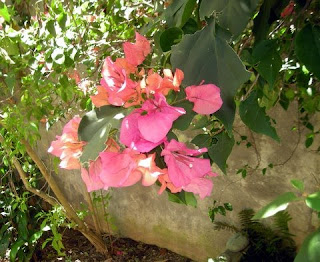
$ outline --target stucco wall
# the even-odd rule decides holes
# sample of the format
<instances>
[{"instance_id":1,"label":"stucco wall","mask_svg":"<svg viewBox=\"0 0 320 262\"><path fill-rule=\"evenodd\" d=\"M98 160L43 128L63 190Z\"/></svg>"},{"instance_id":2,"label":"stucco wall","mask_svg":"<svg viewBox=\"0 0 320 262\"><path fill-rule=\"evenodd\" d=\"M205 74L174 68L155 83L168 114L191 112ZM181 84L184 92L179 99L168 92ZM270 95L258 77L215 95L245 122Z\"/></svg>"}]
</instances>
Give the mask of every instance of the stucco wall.
<instances>
[{"instance_id":1,"label":"stucco wall","mask_svg":"<svg viewBox=\"0 0 320 262\"><path fill-rule=\"evenodd\" d=\"M228 175L223 175L221 171L214 167L212 168L221 175L214 179L214 189L211 197L198 202L198 208L180 205L168 201L166 193L158 197L157 186L145 187L138 184L128 188L112 189L112 197L108 210L113 219L118 234L148 243L164 247L198 261L207 261L207 257L214 257L224 251L226 242L232 233L224 231L214 231L207 213L214 199L232 203L234 211L229 213L226 218L217 216L217 220L225 220L238 224L237 213L245 208L252 208L257 209L266 204L280 194L289 191L295 192L290 183L290 179L301 179L306 183L306 192L312 192L316 190L317 184L314 177L319 177L318 171L320 166L319 155L313 150L319 145L319 141L314 142L315 145L307 150L304 145L306 130L301 130L301 138L298 146L299 136L297 131L291 131L292 127L297 125L297 107L293 104L287 112L279 107L268 113L277 121L277 131L281 139L281 143L277 143L268 137L251 133L237 118L235 124L235 130L242 135L247 135L251 143L255 144L261 159L260 168L253 173L249 171L247 178L243 179L235 172L246 164L256 166L258 158L254 147L246 148L245 144L236 145L228 161ZM294 203L288 208L293 219L290 223L291 232L296 235L298 245L318 222L311 210L302 203ZM84 186L81 181L79 172L61 170L56 178L70 201L79 207L79 203L84 201L83 194ZM59 123L48 132L44 131L41 140L38 145L38 150L41 157L49 166L52 158L45 152L56 134L60 135L63 124ZM275 166L262 176L261 170L270 163ZM101 210L100 216L103 227L107 231L107 226L103 221L103 214ZM313 119L313 123L320 123L319 119ZM297 148L291 158L290 157L297 144ZM282 165L277 165L286 162Z\"/></svg>"}]
</instances>

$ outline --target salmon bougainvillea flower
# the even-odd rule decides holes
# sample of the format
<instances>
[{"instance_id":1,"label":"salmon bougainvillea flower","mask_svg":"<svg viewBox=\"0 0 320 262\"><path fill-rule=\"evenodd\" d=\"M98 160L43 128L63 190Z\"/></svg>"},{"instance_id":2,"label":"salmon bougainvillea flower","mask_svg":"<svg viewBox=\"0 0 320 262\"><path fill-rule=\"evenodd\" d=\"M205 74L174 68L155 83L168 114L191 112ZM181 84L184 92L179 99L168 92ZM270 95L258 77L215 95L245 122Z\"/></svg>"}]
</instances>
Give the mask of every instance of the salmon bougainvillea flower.
<instances>
[{"instance_id":1,"label":"salmon bougainvillea flower","mask_svg":"<svg viewBox=\"0 0 320 262\"><path fill-rule=\"evenodd\" d=\"M172 139L169 143L167 142L161 154L164 158L165 161L168 168L168 172L169 178L175 187L182 187L187 186L196 178L202 178L208 175L211 175L211 167L209 159L197 158L193 156L197 156L205 152L207 152L207 148L195 149L191 149L187 148L185 144Z\"/></svg>"},{"instance_id":2,"label":"salmon bougainvillea flower","mask_svg":"<svg viewBox=\"0 0 320 262\"><path fill-rule=\"evenodd\" d=\"M168 94L170 90L173 90L177 92L180 91L180 86L182 81L184 77L184 73L180 69L176 69L174 76L172 72L170 69L164 69L163 71L164 77L162 78L159 74L154 72L151 69L148 73L146 80L145 92L148 94L150 93L154 94L155 93L160 93L164 95Z\"/></svg>"},{"instance_id":3,"label":"salmon bougainvillea flower","mask_svg":"<svg viewBox=\"0 0 320 262\"><path fill-rule=\"evenodd\" d=\"M123 47L124 51L126 60L131 64L135 66L139 65L144 61L146 56L151 52L151 49L149 41L144 37L138 33L136 32L135 36L136 40L136 43L124 42Z\"/></svg>"},{"instance_id":4,"label":"salmon bougainvillea flower","mask_svg":"<svg viewBox=\"0 0 320 262\"><path fill-rule=\"evenodd\" d=\"M194 111L199 114L211 114L219 110L223 104L222 100L220 96L220 88L212 84L207 84L205 85L194 86L189 86L185 89L186 95L186 99L194 103L193 111Z\"/></svg>"},{"instance_id":5,"label":"salmon bougainvillea flower","mask_svg":"<svg viewBox=\"0 0 320 262\"><path fill-rule=\"evenodd\" d=\"M182 108L170 106L166 101L165 97L161 94L156 93L153 99L149 99L145 101L141 108L135 110L129 115L123 119L120 131L120 142L128 147L141 152L148 152L165 141L167 134L172 127L172 125L175 120L187 112Z\"/></svg>"},{"instance_id":6,"label":"salmon bougainvillea flower","mask_svg":"<svg viewBox=\"0 0 320 262\"><path fill-rule=\"evenodd\" d=\"M57 140L53 141L52 142L48 152L60 158L61 161L59 167L71 170L72 169L80 169L80 165L79 158L82 154L83 146L87 143L78 140L78 129L81 119L79 116L76 116L72 119L64 126L62 136L56 136Z\"/></svg>"}]
</instances>

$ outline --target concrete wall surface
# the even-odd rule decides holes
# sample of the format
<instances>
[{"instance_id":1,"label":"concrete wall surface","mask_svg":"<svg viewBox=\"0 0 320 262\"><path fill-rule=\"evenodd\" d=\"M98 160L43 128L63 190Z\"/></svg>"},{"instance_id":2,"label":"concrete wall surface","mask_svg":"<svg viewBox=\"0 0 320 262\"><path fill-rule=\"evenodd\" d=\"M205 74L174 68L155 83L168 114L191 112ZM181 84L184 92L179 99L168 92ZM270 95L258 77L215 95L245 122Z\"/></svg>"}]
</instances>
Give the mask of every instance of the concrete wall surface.
<instances>
[{"instance_id":1,"label":"concrete wall surface","mask_svg":"<svg viewBox=\"0 0 320 262\"><path fill-rule=\"evenodd\" d=\"M110 190L112 197L108 209L110 215L119 235L166 248L198 261L206 261L210 257L215 257L225 250L225 244L232 233L225 231L215 231L208 215L208 207L212 206L214 200L219 200L223 203L228 201L234 206L234 211L228 212L227 217L217 216L217 220L239 225L238 212L245 208L252 208L256 210L268 203L280 194L289 191L296 192L290 184L290 179L300 179L304 181L306 186L306 192L314 192L318 188L320 164L319 155L315 150L320 144L318 139L310 148L306 149L304 145L307 130L300 127L300 136L298 131L292 131L293 126L298 126L297 105L292 105L287 112L278 107L268 113L277 121L276 129L281 139L281 144L274 141L268 137L250 132L238 118L235 122L235 138L239 141L239 134L246 135L253 146L247 148L245 144L236 145L228 161L228 174L224 175L216 166L212 168L221 175L214 179L214 189L211 197L204 200L199 200L197 208L177 204L168 201L165 192L160 197L157 193L159 188L155 185L151 187L144 187L139 184L130 187ZM300 201L289 206L289 212L293 218L290 222L290 230L295 236L296 242L300 245L305 236L317 226L318 221L312 211ZM77 207L84 201L83 193L85 189L80 176L80 171L72 171L60 170L58 175L53 174L70 201ZM56 135L60 135L64 123L59 123L47 132L43 130L41 140L38 144L38 151L40 156L48 166L52 169L52 159L46 151ZM241 174L236 174L237 170L247 164L254 167L259 163L257 170L249 169L246 179L241 178ZM103 222L103 214L102 209L99 214L104 230L107 231L107 224ZM266 167L271 163L275 166L268 169L265 175L261 173L262 168ZM320 123L319 119L313 119L313 123Z\"/></svg>"}]
</instances>

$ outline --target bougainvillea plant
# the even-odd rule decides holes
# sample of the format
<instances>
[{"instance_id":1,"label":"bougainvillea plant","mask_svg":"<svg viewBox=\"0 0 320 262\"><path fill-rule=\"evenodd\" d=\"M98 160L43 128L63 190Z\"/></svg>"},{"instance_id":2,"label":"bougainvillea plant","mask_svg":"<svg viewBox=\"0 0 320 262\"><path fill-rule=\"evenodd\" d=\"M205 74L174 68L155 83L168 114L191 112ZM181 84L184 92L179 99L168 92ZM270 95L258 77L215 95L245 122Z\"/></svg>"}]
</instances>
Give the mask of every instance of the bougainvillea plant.
<instances>
[{"instance_id":1,"label":"bougainvillea plant","mask_svg":"<svg viewBox=\"0 0 320 262\"><path fill-rule=\"evenodd\" d=\"M196 85L189 86L182 90L180 88L184 75L183 71L177 68L174 73L169 69L163 69L161 74L151 69L146 69L142 64L151 51L150 42L143 36L136 32L136 43L125 42L123 46L125 57L114 60L110 57L105 58L102 70L102 77L96 95L90 96L95 109L85 115L82 119L77 115L64 126L62 136L57 136L57 140L52 142L48 151L61 159L60 167L67 169L81 169L81 176L86 185L89 192L112 187L125 187L133 185L141 181L143 186L150 186L158 182L160 186L159 195L166 189L169 193L188 192L199 195L201 199L211 194L213 183L210 177L218 176L211 171L211 161L200 156L207 151L207 148L190 147L183 143L179 142L172 131L174 122L186 113L185 108L175 106L178 102L187 101L193 105L193 112L202 115L211 115L220 109L223 103L220 94L220 89L212 83L201 82Z\"/></svg>"}]
</instances>

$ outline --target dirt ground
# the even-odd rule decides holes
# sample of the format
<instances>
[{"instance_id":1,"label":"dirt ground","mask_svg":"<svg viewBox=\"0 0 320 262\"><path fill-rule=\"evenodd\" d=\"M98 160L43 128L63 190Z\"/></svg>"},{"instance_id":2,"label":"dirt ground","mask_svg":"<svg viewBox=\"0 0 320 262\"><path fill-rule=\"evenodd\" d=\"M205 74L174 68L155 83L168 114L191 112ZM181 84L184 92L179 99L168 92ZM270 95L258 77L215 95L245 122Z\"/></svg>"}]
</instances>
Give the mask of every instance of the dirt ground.
<instances>
[{"instance_id":1,"label":"dirt ground","mask_svg":"<svg viewBox=\"0 0 320 262\"><path fill-rule=\"evenodd\" d=\"M81 262L88 261L92 262L96 261L111 262L137 262L141 261L164 262L192 262L192 260L188 259L166 249L157 247L153 245L149 245L126 238L121 238L111 237L111 242L109 236L104 236L104 239L107 244L109 253L109 257L104 257L103 255L96 252L94 247L82 234L77 231L71 230L66 230L63 235L63 243L65 247L65 252L66 256L58 256L55 250L49 245L42 250L40 244L38 249L33 256L33 261L64 261Z\"/></svg>"}]
</instances>

